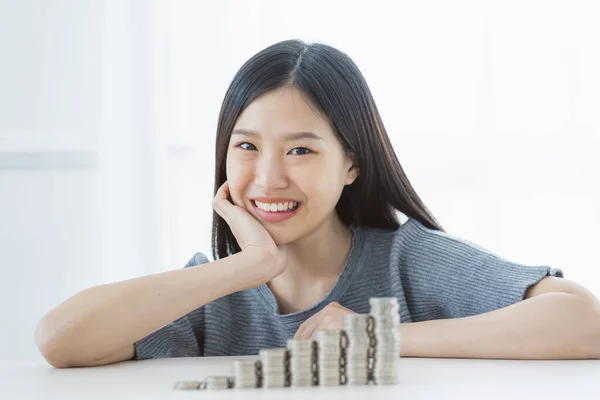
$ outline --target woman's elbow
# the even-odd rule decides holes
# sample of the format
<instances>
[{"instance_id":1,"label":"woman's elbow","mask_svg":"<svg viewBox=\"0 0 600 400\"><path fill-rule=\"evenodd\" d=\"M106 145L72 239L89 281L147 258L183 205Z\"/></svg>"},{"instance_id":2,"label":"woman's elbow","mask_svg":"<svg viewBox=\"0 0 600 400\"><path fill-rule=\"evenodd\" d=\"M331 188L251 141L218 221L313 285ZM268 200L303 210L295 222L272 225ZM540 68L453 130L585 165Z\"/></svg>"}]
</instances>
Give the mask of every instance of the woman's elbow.
<instances>
[{"instance_id":1,"label":"woman's elbow","mask_svg":"<svg viewBox=\"0 0 600 400\"><path fill-rule=\"evenodd\" d=\"M48 322L45 317L37 323L34 333L34 340L37 347L44 359L52 366L56 368L67 368L71 366L67 361L65 357L64 351L61 350L57 338L51 332Z\"/></svg>"}]
</instances>

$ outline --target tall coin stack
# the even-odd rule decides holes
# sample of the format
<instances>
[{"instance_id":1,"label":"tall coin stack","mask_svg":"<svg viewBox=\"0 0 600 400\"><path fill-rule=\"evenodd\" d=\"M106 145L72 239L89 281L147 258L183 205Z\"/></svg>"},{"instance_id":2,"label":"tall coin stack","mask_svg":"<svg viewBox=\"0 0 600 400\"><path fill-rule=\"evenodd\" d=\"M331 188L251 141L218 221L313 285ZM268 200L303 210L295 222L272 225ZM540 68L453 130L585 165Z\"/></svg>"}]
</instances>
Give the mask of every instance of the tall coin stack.
<instances>
[{"instance_id":1,"label":"tall coin stack","mask_svg":"<svg viewBox=\"0 0 600 400\"><path fill-rule=\"evenodd\" d=\"M325 386L340 385L340 368L341 348L340 344L341 338L341 329L332 329L330 330L322 330L317 332L317 341L319 345L318 355L319 383L320 386Z\"/></svg>"},{"instance_id":2,"label":"tall coin stack","mask_svg":"<svg viewBox=\"0 0 600 400\"><path fill-rule=\"evenodd\" d=\"M369 302L371 307L370 314L373 318L376 346L373 377L376 384L397 384L400 354L400 321L398 300L394 297L388 298L370 298Z\"/></svg>"},{"instance_id":3,"label":"tall coin stack","mask_svg":"<svg viewBox=\"0 0 600 400\"><path fill-rule=\"evenodd\" d=\"M346 347L346 374L347 376L346 383L352 385L364 385L368 383L368 364L369 336L367 330L368 319L369 315L365 314L346 314L344 317L344 330L346 333L347 342Z\"/></svg>"},{"instance_id":4,"label":"tall coin stack","mask_svg":"<svg viewBox=\"0 0 600 400\"><path fill-rule=\"evenodd\" d=\"M291 360L290 364L291 372L291 386L301 387L312 386L313 382L313 350L314 340L308 340L288 339L287 346L291 353Z\"/></svg>"},{"instance_id":5,"label":"tall coin stack","mask_svg":"<svg viewBox=\"0 0 600 400\"><path fill-rule=\"evenodd\" d=\"M258 387L258 380L256 366L257 361L251 360L235 360L233 363L235 388L254 388Z\"/></svg>"},{"instance_id":6,"label":"tall coin stack","mask_svg":"<svg viewBox=\"0 0 600 400\"><path fill-rule=\"evenodd\" d=\"M279 388L285 386L285 365L286 353L289 351L285 348L273 348L269 349L263 349L259 350L259 355L261 359L263 377L262 386L265 388Z\"/></svg>"}]
</instances>

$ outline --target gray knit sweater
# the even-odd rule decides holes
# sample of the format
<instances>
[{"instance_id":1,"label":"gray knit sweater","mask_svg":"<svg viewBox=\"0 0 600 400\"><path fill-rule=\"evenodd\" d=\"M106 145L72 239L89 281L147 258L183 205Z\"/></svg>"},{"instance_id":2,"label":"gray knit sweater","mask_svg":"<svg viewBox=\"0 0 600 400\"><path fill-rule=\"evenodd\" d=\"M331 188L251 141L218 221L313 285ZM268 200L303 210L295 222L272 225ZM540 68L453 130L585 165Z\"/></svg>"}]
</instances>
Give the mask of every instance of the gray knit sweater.
<instances>
[{"instance_id":1,"label":"gray knit sweater","mask_svg":"<svg viewBox=\"0 0 600 400\"><path fill-rule=\"evenodd\" d=\"M398 297L401 322L406 323L437 319L462 317L488 312L521 301L527 289L547 275L563 277L563 271L546 266L526 266L503 259L467 241L427 228L416 220L410 219L395 230L376 229L352 225L353 236L351 252L342 272L331 291L316 304L306 310L280 315L275 297L266 284L220 298L168 324L135 343L135 359L174 357L236 355L256 355L261 348L285 347L301 323L333 301L357 313L369 313L369 297ZM205 254L196 253L184 268L209 262Z\"/></svg>"}]
</instances>

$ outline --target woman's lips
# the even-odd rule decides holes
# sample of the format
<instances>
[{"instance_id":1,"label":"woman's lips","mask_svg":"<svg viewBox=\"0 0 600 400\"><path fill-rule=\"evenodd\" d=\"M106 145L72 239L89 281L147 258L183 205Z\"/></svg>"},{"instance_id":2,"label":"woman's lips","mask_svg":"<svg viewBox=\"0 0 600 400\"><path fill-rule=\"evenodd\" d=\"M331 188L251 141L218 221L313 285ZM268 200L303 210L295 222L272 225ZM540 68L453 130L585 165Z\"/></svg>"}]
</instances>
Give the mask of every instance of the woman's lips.
<instances>
[{"instance_id":1,"label":"woman's lips","mask_svg":"<svg viewBox=\"0 0 600 400\"><path fill-rule=\"evenodd\" d=\"M262 219L269 222L279 222L290 219L297 214L303 204L298 201L298 205L295 210L289 211L282 211L272 212L266 211L257 207L254 200L251 202L254 208L257 215Z\"/></svg>"}]
</instances>

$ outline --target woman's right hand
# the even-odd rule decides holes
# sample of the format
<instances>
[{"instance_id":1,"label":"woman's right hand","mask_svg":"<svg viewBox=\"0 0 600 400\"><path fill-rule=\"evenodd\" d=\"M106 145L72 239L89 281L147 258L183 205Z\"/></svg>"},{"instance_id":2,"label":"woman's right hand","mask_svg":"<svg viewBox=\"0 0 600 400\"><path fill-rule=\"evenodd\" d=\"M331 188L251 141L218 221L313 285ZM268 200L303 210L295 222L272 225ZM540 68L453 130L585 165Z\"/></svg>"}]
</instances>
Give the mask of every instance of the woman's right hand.
<instances>
[{"instance_id":1,"label":"woman's right hand","mask_svg":"<svg viewBox=\"0 0 600 400\"><path fill-rule=\"evenodd\" d=\"M266 263L263 273L265 282L281 274L285 270L287 263L287 257L282 245L278 247L268 231L245 209L232 203L229 186L226 180L223 185L218 189L212 203L213 208L217 214L223 218L230 228L237 241L238 244L243 252L255 252L265 255L267 260L272 261Z\"/></svg>"}]
</instances>

